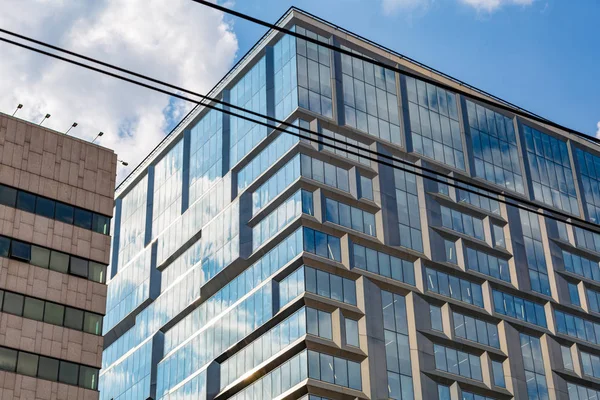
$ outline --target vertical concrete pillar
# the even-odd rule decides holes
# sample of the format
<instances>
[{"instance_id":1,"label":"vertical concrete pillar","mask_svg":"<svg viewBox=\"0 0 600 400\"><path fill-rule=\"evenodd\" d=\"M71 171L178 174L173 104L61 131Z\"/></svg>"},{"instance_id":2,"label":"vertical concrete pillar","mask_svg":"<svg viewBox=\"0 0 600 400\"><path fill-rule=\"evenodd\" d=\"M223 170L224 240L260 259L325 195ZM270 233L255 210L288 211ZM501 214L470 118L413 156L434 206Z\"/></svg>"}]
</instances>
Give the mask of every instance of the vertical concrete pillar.
<instances>
[{"instance_id":1,"label":"vertical concrete pillar","mask_svg":"<svg viewBox=\"0 0 600 400\"><path fill-rule=\"evenodd\" d=\"M385 343L382 307L381 289L368 279L363 278L365 305L365 314L368 354L369 352L368 365L363 370L363 376L369 376L371 381L363 384L365 393L372 399L383 399L388 398ZM371 375L364 375L368 371Z\"/></svg>"},{"instance_id":2,"label":"vertical concrete pillar","mask_svg":"<svg viewBox=\"0 0 600 400\"><path fill-rule=\"evenodd\" d=\"M529 290L531 286L530 283L527 260L524 243L519 209L512 207L507 208L508 213L507 218L509 222L510 237L512 238L513 252L513 257L515 269L515 276L511 276L512 282L518 289Z\"/></svg>"},{"instance_id":3,"label":"vertical concrete pillar","mask_svg":"<svg viewBox=\"0 0 600 400\"><path fill-rule=\"evenodd\" d=\"M507 375L506 384L507 382L507 389L511 389L515 399L524 399L528 398L523 359L520 340L520 333L513 326L503 320L499 325L499 335L501 343L501 349L508 355L509 367L505 372Z\"/></svg>"},{"instance_id":4,"label":"vertical concrete pillar","mask_svg":"<svg viewBox=\"0 0 600 400\"><path fill-rule=\"evenodd\" d=\"M267 46L265 49L265 63L266 85L266 95L267 115L272 118L275 118L275 90L274 73L275 75L274 66L274 50L272 46ZM271 121L265 121L272 126L277 124ZM268 130L268 135L272 130L270 127Z\"/></svg>"},{"instance_id":5,"label":"vertical concrete pillar","mask_svg":"<svg viewBox=\"0 0 600 400\"><path fill-rule=\"evenodd\" d=\"M223 177L230 169L230 157L231 135L231 118L229 114L225 113L220 113L222 120L222 169ZM226 89L222 91L222 100L227 103L231 102L230 97L230 91ZM237 197L237 174L232 180L232 184L236 189L233 193ZM227 111L229 111L231 107L223 105L222 108Z\"/></svg>"},{"instance_id":6,"label":"vertical concrete pillar","mask_svg":"<svg viewBox=\"0 0 600 400\"><path fill-rule=\"evenodd\" d=\"M145 229L144 244L145 246L149 244L152 238L153 207L154 189L154 174L155 170L154 165L148 166L147 179L147 191L146 214Z\"/></svg>"},{"instance_id":7,"label":"vertical concrete pillar","mask_svg":"<svg viewBox=\"0 0 600 400\"><path fill-rule=\"evenodd\" d=\"M109 274L109 278L111 279L115 276L118 271L118 257L120 246L120 232L121 224L122 202L122 198L118 198L115 200L114 215L111 225L112 230L111 249L111 262Z\"/></svg>"},{"instance_id":8,"label":"vertical concrete pillar","mask_svg":"<svg viewBox=\"0 0 600 400\"><path fill-rule=\"evenodd\" d=\"M155 399L157 398L157 376L158 364L162 359L164 355L164 336L163 332L159 331L152 338L151 368L150 383L150 398Z\"/></svg>"},{"instance_id":9,"label":"vertical concrete pillar","mask_svg":"<svg viewBox=\"0 0 600 400\"><path fill-rule=\"evenodd\" d=\"M345 117L343 97L343 81L342 60L341 62L342 53L335 51L337 52L333 52L333 75L332 88L334 88L333 94L334 98L334 109L337 111L334 116L340 126L345 126ZM333 45L338 48L341 47L339 40L336 36L333 36Z\"/></svg>"},{"instance_id":10,"label":"vertical concrete pillar","mask_svg":"<svg viewBox=\"0 0 600 400\"><path fill-rule=\"evenodd\" d=\"M183 155L182 178L181 213L183 214L188 208L189 206L189 197L190 175L190 163L191 141L191 131L189 128L184 131L183 146Z\"/></svg>"}]
</instances>

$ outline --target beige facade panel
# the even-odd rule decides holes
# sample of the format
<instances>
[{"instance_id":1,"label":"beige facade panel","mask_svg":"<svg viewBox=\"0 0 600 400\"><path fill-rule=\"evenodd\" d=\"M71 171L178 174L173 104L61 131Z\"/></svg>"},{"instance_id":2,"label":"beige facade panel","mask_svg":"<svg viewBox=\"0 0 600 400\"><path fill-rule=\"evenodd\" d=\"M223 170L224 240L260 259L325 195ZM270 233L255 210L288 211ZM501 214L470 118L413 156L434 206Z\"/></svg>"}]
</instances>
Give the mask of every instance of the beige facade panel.
<instances>
[{"instance_id":1,"label":"beige facade panel","mask_svg":"<svg viewBox=\"0 0 600 400\"><path fill-rule=\"evenodd\" d=\"M0 182L21 189L107 215L112 216L117 159L113 152L72 137L8 116L0 115Z\"/></svg>"}]
</instances>

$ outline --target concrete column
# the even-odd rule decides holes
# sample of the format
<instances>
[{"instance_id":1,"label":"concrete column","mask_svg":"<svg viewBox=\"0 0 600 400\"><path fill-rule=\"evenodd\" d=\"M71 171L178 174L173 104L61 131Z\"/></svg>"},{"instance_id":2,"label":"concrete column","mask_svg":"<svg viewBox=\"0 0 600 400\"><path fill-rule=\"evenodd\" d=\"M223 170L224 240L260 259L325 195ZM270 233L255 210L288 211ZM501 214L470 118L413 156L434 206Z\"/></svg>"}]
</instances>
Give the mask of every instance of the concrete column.
<instances>
[{"instance_id":1,"label":"concrete column","mask_svg":"<svg viewBox=\"0 0 600 400\"><path fill-rule=\"evenodd\" d=\"M511 275L512 283L519 289L524 290L528 290L531 288L529 276L527 260L523 238L523 232L521 226L521 222L519 209L512 207L507 208L508 213L507 218L509 222L508 230L510 231L510 237L512 238L513 252L513 260L515 268L514 276Z\"/></svg>"},{"instance_id":2,"label":"concrete column","mask_svg":"<svg viewBox=\"0 0 600 400\"><path fill-rule=\"evenodd\" d=\"M400 244L399 231L399 222L397 208L397 204L394 183L394 169L385 165L380 165L379 168L380 193L382 214L384 214L383 223L383 230L382 230L386 245L397 246ZM385 150L379 146L378 146L377 151Z\"/></svg>"},{"instance_id":3,"label":"concrete column","mask_svg":"<svg viewBox=\"0 0 600 400\"><path fill-rule=\"evenodd\" d=\"M229 114L225 113L220 113L222 120L222 172L224 176L230 169L230 155L231 133L231 126L230 122L231 118ZM222 92L222 100L227 103L231 102L230 101L230 94L229 90L225 89ZM232 186L235 187L235 191L233 191L234 196L237 196L237 173L232 180ZM231 107L223 105L223 110L229 111Z\"/></svg>"},{"instance_id":4,"label":"concrete column","mask_svg":"<svg viewBox=\"0 0 600 400\"><path fill-rule=\"evenodd\" d=\"M149 244L152 238L153 207L154 185L154 165L148 166L147 179L147 191L146 214L145 229L144 244L145 246Z\"/></svg>"},{"instance_id":5,"label":"concrete column","mask_svg":"<svg viewBox=\"0 0 600 400\"><path fill-rule=\"evenodd\" d=\"M118 257L120 246L120 232L121 224L122 202L122 198L115 199L114 216L111 222L112 231L111 248L111 258L110 271L107 271L111 280L114 277L118 271Z\"/></svg>"},{"instance_id":6,"label":"concrete column","mask_svg":"<svg viewBox=\"0 0 600 400\"><path fill-rule=\"evenodd\" d=\"M151 369L150 382L150 398L155 399L157 398L156 392L157 388L157 376L158 364L162 359L164 355L164 333L160 331L153 336L152 341Z\"/></svg>"},{"instance_id":7,"label":"concrete column","mask_svg":"<svg viewBox=\"0 0 600 400\"><path fill-rule=\"evenodd\" d=\"M572 169L573 177L566 177L566 180L570 178L574 179L577 198L578 199L579 213L580 216L589 221L590 216L586 206L585 205L585 196L583 188L581 179L577 178L582 176L576 156L576 144L569 140L567 142L567 148L569 156L570 164L572 165Z\"/></svg>"},{"instance_id":8,"label":"concrete column","mask_svg":"<svg viewBox=\"0 0 600 400\"><path fill-rule=\"evenodd\" d=\"M189 197L190 175L190 163L191 141L191 131L189 128L184 131L183 136L183 156L182 179L182 196L181 194L182 202L181 212L182 214L189 208Z\"/></svg>"},{"instance_id":9,"label":"concrete column","mask_svg":"<svg viewBox=\"0 0 600 400\"><path fill-rule=\"evenodd\" d=\"M414 394L423 393L424 398L437 398L435 397L430 397L430 385L424 386L422 379L422 375L420 371L425 369L421 363L422 359L420 356L422 349L420 345L423 341L424 337L417 332L417 329L423 329L430 325L429 310L429 304L414 292L410 292L406 297L406 309L408 325L409 347ZM431 345L431 352L433 355L433 349ZM411 323L413 321L416 323Z\"/></svg>"},{"instance_id":10,"label":"concrete column","mask_svg":"<svg viewBox=\"0 0 600 400\"><path fill-rule=\"evenodd\" d=\"M343 97L343 77L341 57L342 56L340 52L333 52L333 82L332 80L333 95L335 100L334 105L334 110L337 110L337 113L334 113L334 117L337 117L337 121L340 126L345 126L345 117ZM339 40L336 36L333 36L332 44L336 47L341 47Z\"/></svg>"},{"instance_id":11,"label":"concrete column","mask_svg":"<svg viewBox=\"0 0 600 400\"><path fill-rule=\"evenodd\" d=\"M507 389L512 391L515 399L528 399L523 359L520 341L520 333L511 325L505 321L499 323L499 335L501 343L501 348L508 356L508 364L509 368L505 369Z\"/></svg>"},{"instance_id":12,"label":"concrete column","mask_svg":"<svg viewBox=\"0 0 600 400\"><path fill-rule=\"evenodd\" d=\"M274 51L272 46L267 46L265 49L265 69L266 79L267 115L272 118L275 118L275 90L274 73L275 75L274 66ZM271 121L266 122L272 125L276 125L277 124ZM269 134L272 130L269 128Z\"/></svg>"},{"instance_id":13,"label":"concrete column","mask_svg":"<svg viewBox=\"0 0 600 400\"><path fill-rule=\"evenodd\" d=\"M381 289L368 279L363 277L365 305L365 316L367 339L367 344L369 356L366 367L363 367L363 377L370 377L370 381L363 382L363 391L373 399L383 399L388 398L387 381L386 357L381 294ZM368 366L369 375L365 375L365 371Z\"/></svg>"},{"instance_id":14,"label":"concrete column","mask_svg":"<svg viewBox=\"0 0 600 400\"><path fill-rule=\"evenodd\" d=\"M398 85L399 83L399 92L400 96L398 100L401 107L400 119L403 123L403 128L404 146L407 152L413 151L412 138L411 134L410 119L407 91L406 81L406 77L404 75L400 75Z\"/></svg>"},{"instance_id":15,"label":"concrete column","mask_svg":"<svg viewBox=\"0 0 600 400\"><path fill-rule=\"evenodd\" d=\"M556 374L554 372L552 367L557 368L558 366L562 366L562 358L560 346L557 342L548 335L543 335L540 339L544 363L544 367L546 374L546 378L548 386L549 398L551 400L557 400L566 398L567 390L565 381Z\"/></svg>"},{"instance_id":16,"label":"concrete column","mask_svg":"<svg viewBox=\"0 0 600 400\"><path fill-rule=\"evenodd\" d=\"M464 141L463 145L465 150L466 162L465 164L467 173L470 173L471 176L475 176L476 172L474 162L473 152L472 145L472 139L470 129L467 106L466 105L466 98L462 95L457 94L458 99L458 103L459 119L463 121L459 121L459 125L462 133L462 137Z\"/></svg>"}]
</instances>

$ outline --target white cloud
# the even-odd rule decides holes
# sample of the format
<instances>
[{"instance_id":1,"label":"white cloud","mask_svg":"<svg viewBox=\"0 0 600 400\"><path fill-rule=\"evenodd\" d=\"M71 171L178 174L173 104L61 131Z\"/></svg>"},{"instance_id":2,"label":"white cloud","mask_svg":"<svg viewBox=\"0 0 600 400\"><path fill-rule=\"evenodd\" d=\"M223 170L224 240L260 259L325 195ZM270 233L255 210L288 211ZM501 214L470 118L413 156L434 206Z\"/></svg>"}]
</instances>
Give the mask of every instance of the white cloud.
<instances>
[{"instance_id":1,"label":"white cloud","mask_svg":"<svg viewBox=\"0 0 600 400\"><path fill-rule=\"evenodd\" d=\"M388 15L400 10L406 11L419 10L426 10L433 4L435 0L381 0L384 13ZM536 0L455 0L476 9L479 12L486 12L490 13L506 5L514 5L529 6Z\"/></svg>"},{"instance_id":2,"label":"white cloud","mask_svg":"<svg viewBox=\"0 0 600 400\"><path fill-rule=\"evenodd\" d=\"M600 139L600 120L597 124L597 128L596 137Z\"/></svg>"},{"instance_id":3,"label":"white cloud","mask_svg":"<svg viewBox=\"0 0 600 400\"><path fill-rule=\"evenodd\" d=\"M458 0L461 2L476 9L477 11L490 13L495 11L500 8L507 5L515 5L528 6L532 4L535 0Z\"/></svg>"},{"instance_id":4,"label":"white cloud","mask_svg":"<svg viewBox=\"0 0 600 400\"><path fill-rule=\"evenodd\" d=\"M409 11L419 9L425 9L429 6L430 0L382 0L382 5L384 13L388 15L392 14L400 10Z\"/></svg>"},{"instance_id":5,"label":"white cloud","mask_svg":"<svg viewBox=\"0 0 600 400\"><path fill-rule=\"evenodd\" d=\"M237 39L229 23L225 21L222 13L186 0L106 0L89 2L34 0L3 0L3 11L0 15L0 26L93 57L202 93L209 91L231 66L238 49ZM90 141L100 130L106 134L97 141L102 145L114 149L118 156L129 163L129 168L119 167L119 181L148 154L164 136L171 121L180 119L193 105L177 101L170 103L169 97L43 56L0 42L0 111L11 114L18 102L25 105L16 116L38 123L46 112L53 114L43 125L64 132L75 120L80 125L69 133Z\"/></svg>"}]
</instances>

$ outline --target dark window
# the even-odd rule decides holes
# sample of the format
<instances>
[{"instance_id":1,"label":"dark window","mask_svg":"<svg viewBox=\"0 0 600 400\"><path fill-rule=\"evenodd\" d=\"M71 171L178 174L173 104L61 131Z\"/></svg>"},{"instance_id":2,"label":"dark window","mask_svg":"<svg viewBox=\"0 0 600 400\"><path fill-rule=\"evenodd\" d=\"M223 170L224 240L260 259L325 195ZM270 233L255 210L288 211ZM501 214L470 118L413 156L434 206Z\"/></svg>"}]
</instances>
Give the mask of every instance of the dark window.
<instances>
[{"instance_id":1,"label":"dark window","mask_svg":"<svg viewBox=\"0 0 600 400\"><path fill-rule=\"evenodd\" d=\"M25 298L23 316L26 318L42 321L44 313L44 301L28 297Z\"/></svg>"},{"instance_id":2,"label":"dark window","mask_svg":"<svg viewBox=\"0 0 600 400\"><path fill-rule=\"evenodd\" d=\"M0 257L8 257L9 255L10 243L10 239L6 237L0 236Z\"/></svg>"},{"instance_id":3,"label":"dark window","mask_svg":"<svg viewBox=\"0 0 600 400\"><path fill-rule=\"evenodd\" d=\"M46 303L44 314L44 322L50 323L56 325L63 325L64 315L65 310L64 306L52 303Z\"/></svg>"},{"instance_id":4,"label":"dark window","mask_svg":"<svg viewBox=\"0 0 600 400\"><path fill-rule=\"evenodd\" d=\"M70 262L70 270L71 274L72 274L87 278L88 274L88 261L75 257L71 257Z\"/></svg>"},{"instance_id":5,"label":"dark window","mask_svg":"<svg viewBox=\"0 0 600 400\"><path fill-rule=\"evenodd\" d=\"M77 385L78 382L79 368L78 364L62 361L61 360L59 370L59 376L58 381L61 382L72 385Z\"/></svg>"},{"instance_id":6,"label":"dark window","mask_svg":"<svg viewBox=\"0 0 600 400\"><path fill-rule=\"evenodd\" d=\"M317 293L317 286L316 271L312 268L305 268L305 279L306 291L313 293Z\"/></svg>"},{"instance_id":7,"label":"dark window","mask_svg":"<svg viewBox=\"0 0 600 400\"><path fill-rule=\"evenodd\" d=\"M96 232L108 235L110 230L110 218L107 217L102 215L97 214L93 214L93 223L92 230Z\"/></svg>"},{"instance_id":8,"label":"dark window","mask_svg":"<svg viewBox=\"0 0 600 400\"><path fill-rule=\"evenodd\" d=\"M17 198L17 208L26 212L35 213L36 196L32 194L24 192L19 192Z\"/></svg>"},{"instance_id":9,"label":"dark window","mask_svg":"<svg viewBox=\"0 0 600 400\"><path fill-rule=\"evenodd\" d=\"M17 294L9 292L5 292L3 308L3 311L9 313L21 316L23 312L24 296Z\"/></svg>"},{"instance_id":10,"label":"dark window","mask_svg":"<svg viewBox=\"0 0 600 400\"><path fill-rule=\"evenodd\" d=\"M74 225L75 225L82 228L91 230L92 224L92 213L83 209L75 208L75 216Z\"/></svg>"},{"instance_id":11,"label":"dark window","mask_svg":"<svg viewBox=\"0 0 600 400\"><path fill-rule=\"evenodd\" d=\"M41 197L38 197L36 201L36 214L52 219L54 218L55 205L55 201Z\"/></svg>"},{"instance_id":12,"label":"dark window","mask_svg":"<svg viewBox=\"0 0 600 400\"><path fill-rule=\"evenodd\" d=\"M55 251L51 251L50 262L50 269L60 272L67 273L69 265L69 255Z\"/></svg>"},{"instance_id":13,"label":"dark window","mask_svg":"<svg viewBox=\"0 0 600 400\"><path fill-rule=\"evenodd\" d=\"M85 314L84 322L83 331L97 335L101 335L102 331L102 316L87 312Z\"/></svg>"},{"instance_id":14,"label":"dark window","mask_svg":"<svg viewBox=\"0 0 600 400\"><path fill-rule=\"evenodd\" d=\"M17 373L21 374L35 377L37 373L38 361L39 357L37 355L23 352L19 352L18 356Z\"/></svg>"},{"instance_id":15,"label":"dark window","mask_svg":"<svg viewBox=\"0 0 600 400\"><path fill-rule=\"evenodd\" d=\"M55 219L64 223L71 224L73 224L73 221L74 207L71 206L66 204L57 202L56 205Z\"/></svg>"},{"instance_id":16,"label":"dark window","mask_svg":"<svg viewBox=\"0 0 600 400\"><path fill-rule=\"evenodd\" d=\"M17 193L15 189L1 185L0 186L0 204L15 208Z\"/></svg>"},{"instance_id":17,"label":"dark window","mask_svg":"<svg viewBox=\"0 0 600 400\"><path fill-rule=\"evenodd\" d=\"M93 390L97 390L98 380L98 370L96 369L85 366L80 366L79 379L79 386L89 389Z\"/></svg>"},{"instance_id":18,"label":"dark window","mask_svg":"<svg viewBox=\"0 0 600 400\"><path fill-rule=\"evenodd\" d=\"M0 348L0 370L9 371L15 371L17 363L17 351L5 348Z\"/></svg>"},{"instance_id":19,"label":"dark window","mask_svg":"<svg viewBox=\"0 0 600 400\"><path fill-rule=\"evenodd\" d=\"M78 330L82 330L84 316L84 312L80 310L68 307L67 307L65 311L64 326L70 328Z\"/></svg>"},{"instance_id":20,"label":"dark window","mask_svg":"<svg viewBox=\"0 0 600 400\"><path fill-rule=\"evenodd\" d=\"M304 228L304 250L311 253L315 253L315 232L311 229Z\"/></svg>"},{"instance_id":21,"label":"dark window","mask_svg":"<svg viewBox=\"0 0 600 400\"><path fill-rule=\"evenodd\" d=\"M31 264L45 268L49 268L50 256L50 250L33 245L31 247Z\"/></svg>"},{"instance_id":22,"label":"dark window","mask_svg":"<svg viewBox=\"0 0 600 400\"><path fill-rule=\"evenodd\" d=\"M83 332L93 333L95 335L102 335L102 316L97 314L86 312L85 317L83 321Z\"/></svg>"},{"instance_id":23,"label":"dark window","mask_svg":"<svg viewBox=\"0 0 600 400\"><path fill-rule=\"evenodd\" d=\"M101 283L105 283L105 280L106 266L103 265L92 261L90 261L89 264L88 278L93 281Z\"/></svg>"},{"instance_id":24,"label":"dark window","mask_svg":"<svg viewBox=\"0 0 600 400\"><path fill-rule=\"evenodd\" d=\"M59 362L58 360L40 356L39 360L38 377L42 379L53 381L57 381L58 379Z\"/></svg>"},{"instance_id":25,"label":"dark window","mask_svg":"<svg viewBox=\"0 0 600 400\"><path fill-rule=\"evenodd\" d=\"M0 290L0 312L2 309L4 297L4 293L6 293L2 290Z\"/></svg>"},{"instance_id":26,"label":"dark window","mask_svg":"<svg viewBox=\"0 0 600 400\"><path fill-rule=\"evenodd\" d=\"M14 240L13 239L11 247L11 257L28 262L31 260L31 245L18 241Z\"/></svg>"}]
</instances>

